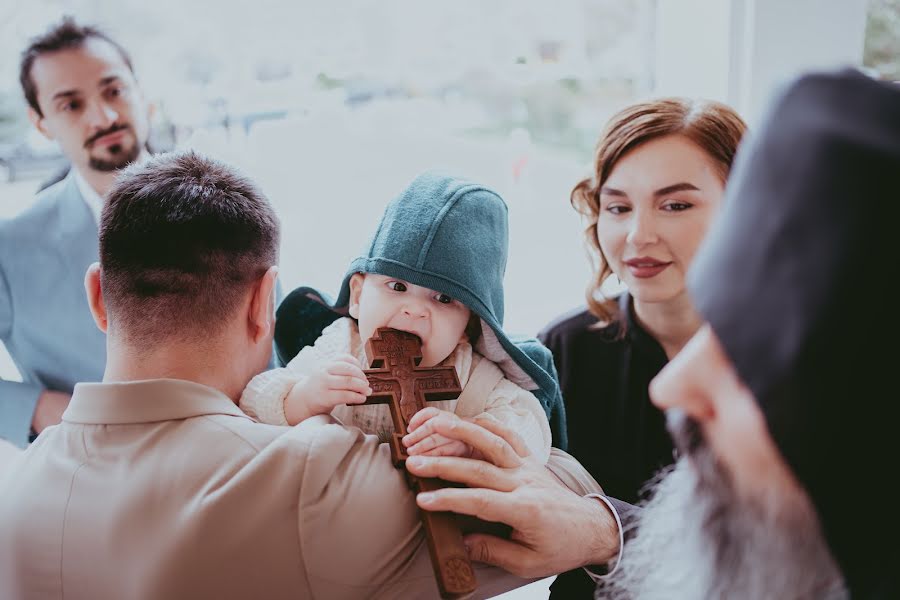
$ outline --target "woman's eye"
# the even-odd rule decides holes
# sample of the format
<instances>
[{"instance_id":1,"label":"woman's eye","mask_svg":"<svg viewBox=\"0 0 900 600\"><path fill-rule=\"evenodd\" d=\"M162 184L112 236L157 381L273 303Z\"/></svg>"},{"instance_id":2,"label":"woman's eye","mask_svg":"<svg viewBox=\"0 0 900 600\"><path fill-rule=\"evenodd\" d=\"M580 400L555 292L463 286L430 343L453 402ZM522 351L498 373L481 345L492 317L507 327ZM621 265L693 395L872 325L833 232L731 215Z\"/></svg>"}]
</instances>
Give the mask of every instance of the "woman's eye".
<instances>
[{"instance_id":1,"label":"woman's eye","mask_svg":"<svg viewBox=\"0 0 900 600\"><path fill-rule=\"evenodd\" d=\"M623 205L609 205L606 207L606 211L612 214L616 215L623 214L630 211L630 207Z\"/></svg>"},{"instance_id":2,"label":"woman's eye","mask_svg":"<svg viewBox=\"0 0 900 600\"><path fill-rule=\"evenodd\" d=\"M442 293L435 296L435 299L439 302L443 304L450 304L453 302L453 298L445 294Z\"/></svg>"},{"instance_id":3,"label":"woman's eye","mask_svg":"<svg viewBox=\"0 0 900 600\"><path fill-rule=\"evenodd\" d=\"M683 202L671 202L663 206L663 209L668 211L675 212L679 212L687 210L693 206L692 204Z\"/></svg>"},{"instance_id":4,"label":"woman's eye","mask_svg":"<svg viewBox=\"0 0 900 600\"><path fill-rule=\"evenodd\" d=\"M391 281L386 284L391 290L399 292L403 292L407 291L407 287L404 283L397 281Z\"/></svg>"}]
</instances>

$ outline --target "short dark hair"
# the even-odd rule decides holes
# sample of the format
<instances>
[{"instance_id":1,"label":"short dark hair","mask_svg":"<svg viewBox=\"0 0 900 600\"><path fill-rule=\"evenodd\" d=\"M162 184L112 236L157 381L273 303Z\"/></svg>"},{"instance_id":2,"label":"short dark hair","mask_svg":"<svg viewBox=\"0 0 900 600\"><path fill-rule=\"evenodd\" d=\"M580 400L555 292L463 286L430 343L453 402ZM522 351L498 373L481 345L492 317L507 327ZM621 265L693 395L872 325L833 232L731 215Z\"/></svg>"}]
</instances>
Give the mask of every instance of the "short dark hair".
<instances>
[{"instance_id":1,"label":"short dark hair","mask_svg":"<svg viewBox=\"0 0 900 600\"><path fill-rule=\"evenodd\" d=\"M37 98L37 90L31 75L33 64L36 58L43 54L80 47L90 38L100 39L112 45L119 53L131 72L135 73L129 53L118 43L101 30L94 26L77 24L71 16L66 16L57 24L52 26L43 34L31 39L29 45L23 52L21 56L19 79L25 98L30 107L43 117Z\"/></svg>"},{"instance_id":2,"label":"short dark hair","mask_svg":"<svg viewBox=\"0 0 900 600\"><path fill-rule=\"evenodd\" d=\"M277 263L280 232L278 219L267 199L253 182L227 165L191 152L161 154L140 165L132 165L123 171L109 192L101 218L99 237L102 291L108 313L113 316L121 333L131 341L150 344L169 338L193 339L199 335L215 334L233 312L249 287Z\"/></svg>"}]
</instances>

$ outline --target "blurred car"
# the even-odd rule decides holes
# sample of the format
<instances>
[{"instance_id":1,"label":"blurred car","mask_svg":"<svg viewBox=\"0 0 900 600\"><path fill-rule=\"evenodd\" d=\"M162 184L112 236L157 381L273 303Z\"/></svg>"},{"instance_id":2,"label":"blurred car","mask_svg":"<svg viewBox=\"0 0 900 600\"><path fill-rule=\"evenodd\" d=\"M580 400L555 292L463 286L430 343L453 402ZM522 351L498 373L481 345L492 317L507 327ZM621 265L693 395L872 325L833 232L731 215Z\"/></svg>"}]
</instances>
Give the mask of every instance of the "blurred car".
<instances>
[{"instance_id":1,"label":"blurred car","mask_svg":"<svg viewBox=\"0 0 900 600\"><path fill-rule=\"evenodd\" d=\"M43 145L35 144L26 139L15 143L0 144L0 182L12 182L26 179L45 178L66 169L68 161L55 144Z\"/></svg>"}]
</instances>

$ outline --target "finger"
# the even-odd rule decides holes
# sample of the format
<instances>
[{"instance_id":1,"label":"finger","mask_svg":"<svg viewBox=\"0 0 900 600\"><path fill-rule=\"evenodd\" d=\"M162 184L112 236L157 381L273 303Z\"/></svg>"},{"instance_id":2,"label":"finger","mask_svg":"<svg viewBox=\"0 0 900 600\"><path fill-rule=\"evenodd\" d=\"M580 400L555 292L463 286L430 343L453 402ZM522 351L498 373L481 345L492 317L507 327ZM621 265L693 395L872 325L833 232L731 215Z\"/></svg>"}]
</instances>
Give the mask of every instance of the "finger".
<instances>
[{"instance_id":1,"label":"finger","mask_svg":"<svg viewBox=\"0 0 900 600\"><path fill-rule=\"evenodd\" d=\"M471 449L463 443L456 441L449 441L449 443L439 445L423 453L424 456L444 456L469 457L471 453Z\"/></svg>"},{"instance_id":2,"label":"finger","mask_svg":"<svg viewBox=\"0 0 900 600\"><path fill-rule=\"evenodd\" d=\"M539 557L533 550L516 542L485 534L472 534L464 536L464 542L471 560L500 567L520 577L540 577L552 574L541 571L539 565L547 562Z\"/></svg>"},{"instance_id":3,"label":"finger","mask_svg":"<svg viewBox=\"0 0 900 600\"><path fill-rule=\"evenodd\" d=\"M332 390L341 391L348 391L366 395L371 394L371 389L367 381L354 376L346 375L330 375L328 378L328 388Z\"/></svg>"},{"instance_id":4,"label":"finger","mask_svg":"<svg viewBox=\"0 0 900 600\"><path fill-rule=\"evenodd\" d=\"M497 467L485 461L476 459L456 457L436 457L416 455L408 458L406 462L407 469L415 476L437 478L464 484L472 488L485 488L489 490L510 491L517 487L518 482L509 471Z\"/></svg>"},{"instance_id":5,"label":"finger","mask_svg":"<svg viewBox=\"0 0 900 600\"><path fill-rule=\"evenodd\" d=\"M338 393L338 404L346 404L350 405L363 404L367 399L367 394L348 391L343 391Z\"/></svg>"},{"instance_id":6,"label":"finger","mask_svg":"<svg viewBox=\"0 0 900 600\"><path fill-rule=\"evenodd\" d=\"M367 381L367 379L362 369L357 365L342 361L338 361L330 364L326 369L328 373L332 375L349 376L353 376Z\"/></svg>"},{"instance_id":7,"label":"finger","mask_svg":"<svg viewBox=\"0 0 900 600\"><path fill-rule=\"evenodd\" d=\"M413 431L404 436L403 441L407 446L411 445L431 435L435 435L435 430L432 422L436 419L441 418L453 420L459 418L454 414L431 407L427 407L414 414L412 421L424 413L426 414L417 421L417 428ZM410 431L409 425L407 428Z\"/></svg>"},{"instance_id":8,"label":"finger","mask_svg":"<svg viewBox=\"0 0 900 600\"><path fill-rule=\"evenodd\" d=\"M429 427L425 426L419 426L416 430L409 433L402 438L403 443L408 447L410 447L433 435L435 435ZM415 413L413 417L414 420L417 415L421 414L424 410ZM424 425L429 421L426 421L422 424Z\"/></svg>"},{"instance_id":9,"label":"finger","mask_svg":"<svg viewBox=\"0 0 900 600\"><path fill-rule=\"evenodd\" d=\"M507 493L490 489L464 488L447 487L435 491L418 494L416 498L417 503L422 509L432 511L448 511L473 516L486 521L504 523L515 529L519 529L522 511L518 509L518 503ZM454 460L452 459L432 459L436 460Z\"/></svg>"},{"instance_id":10,"label":"finger","mask_svg":"<svg viewBox=\"0 0 900 600\"><path fill-rule=\"evenodd\" d=\"M339 354L334 357L332 361L339 362L349 364L358 368L362 370L363 366L362 364L355 356L348 354Z\"/></svg>"},{"instance_id":11,"label":"finger","mask_svg":"<svg viewBox=\"0 0 900 600\"><path fill-rule=\"evenodd\" d=\"M407 454L421 454L440 446L457 441L440 435L436 434L434 435L429 435L417 443L407 448Z\"/></svg>"},{"instance_id":12,"label":"finger","mask_svg":"<svg viewBox=\"0 0 900 600\"><path fill-rule=\"evenodd\" d=\"M428 420L440 414L439 408L431 407L427 407L416 412L410 420L407 428L409 432L413 432L415 430Z\"/></svg>"},{"instance_id":13,"label":"finger","mask_svg":"<svg viewBox=\"0 0 900 600\"><path fill-rule=\"evenodd\" d=\"M474 418L474 422L490 431L510 444L515 452L522 458L529 457L531 453L523 438L516 432L496 419L480 416Z\"/></svg>"},{"instance_id":14,"label":"finger","mask_svg":"<svg viewBox=\"0 0 900 600\"><path fill-rule=\"evenodd\" d=\"M479 424L461 419L454 414L446 411L441 411L438 415L426 421L419 429L426 429L428 434L440 434L450 438L458 440L466 444L490 462L501 467L516 467L522 464L522 459L513 447L506 440Z\"/></svg>"}]
</instances>

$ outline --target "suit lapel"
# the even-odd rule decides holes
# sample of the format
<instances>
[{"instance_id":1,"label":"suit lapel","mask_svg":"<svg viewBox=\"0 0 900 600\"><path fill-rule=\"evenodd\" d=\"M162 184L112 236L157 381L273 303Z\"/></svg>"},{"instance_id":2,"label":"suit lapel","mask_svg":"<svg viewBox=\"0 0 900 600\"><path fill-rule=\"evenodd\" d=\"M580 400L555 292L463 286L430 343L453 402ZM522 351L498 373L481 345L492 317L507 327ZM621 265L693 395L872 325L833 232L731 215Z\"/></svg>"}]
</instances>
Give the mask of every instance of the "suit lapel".
<instances>
[{"instance_id":1,"label":"suit lapel","mask_svg":"<svg viewBox=\"0 0 900 600\"><path fill-rule=\"evenodd\" d=\"M63 254L63 262L69 266L78 270L81 276L88 265L99 260L98 243L98 228L93 215L86 202L82 197L74 178L74 172L70 172L63 182L64 188L59 197L59 237L61 242L58 247Z\"/></svg>"}]
</instances>

